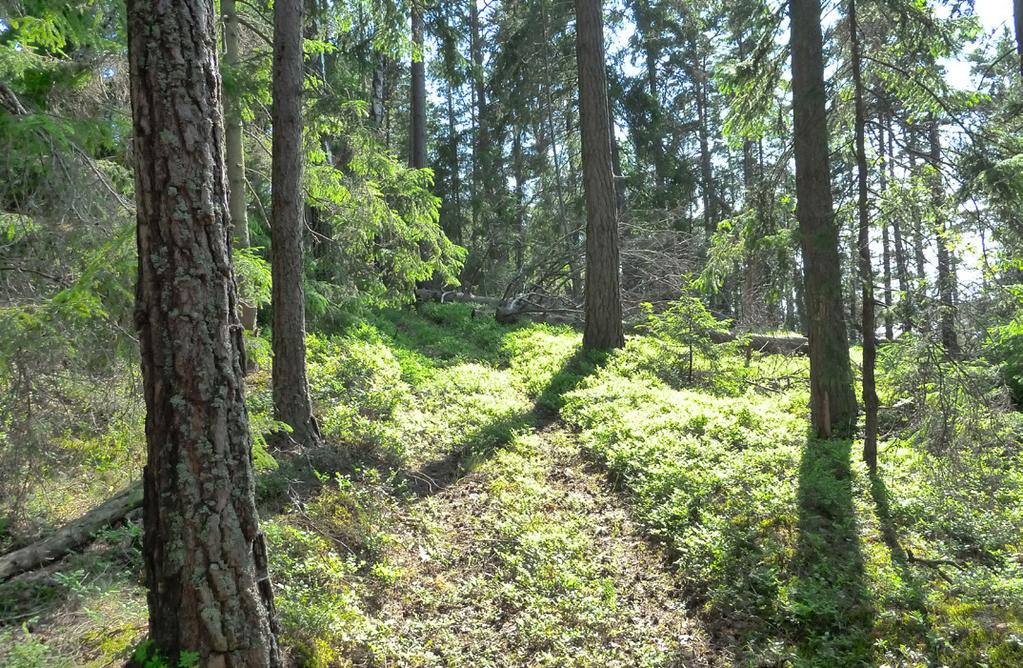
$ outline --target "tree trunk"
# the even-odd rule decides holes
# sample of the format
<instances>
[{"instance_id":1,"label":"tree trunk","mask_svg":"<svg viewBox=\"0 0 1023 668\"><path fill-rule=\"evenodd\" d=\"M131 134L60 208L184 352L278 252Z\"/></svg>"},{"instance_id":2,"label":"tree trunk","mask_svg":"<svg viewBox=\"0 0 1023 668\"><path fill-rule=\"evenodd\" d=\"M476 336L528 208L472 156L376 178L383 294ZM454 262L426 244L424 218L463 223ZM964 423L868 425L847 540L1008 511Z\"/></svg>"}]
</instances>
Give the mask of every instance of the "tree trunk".
<instances>
[{"instance_id":1,"label":"tree trunk","mask_svg":"<svg viewBox=\"0 0 1023 668\"><path fill-rule=\"evenodd\" d=\"M243 131L240 104L236 96L226 90L224 95L225 119L226 158L229 193L229 210L233 233L234 248L247 248L251 245L247 216L246 182L243 143ZM230 68L238 68L240 61L240 45L239 24L235 0L222 0L221 9L224 21L223 31L225 55L225 64ZM243 327L249 331L255 330L257 311L256 305L240 302L240 314Z\"/></svg>"},{"instance_id":2,"label":"tree trunk","mask_svg":"<svg viewBox=\"0 0 1023 668\"><path fill-rule=\"evenodd\" d=\"M564 179L560 154L558 148L557 134L554 118L554 97L552 91L550 49L543 49L543 78L545 109L544 116L549 136L554 164L555 187L559 210L560 227L565 253L568 258L568 265L571 291L573 299L578 301L583 291L583 282L579 265L576 260L577 252L576 236L573 230L574 224L567 210ZM550 35L546 2L541 0L543 43L549 43Z\"/></svg>"},{"instance_id":3,"label":"tree trunk","mask_svg":"<svg viewBox=\"0 0 1023 668\"><path fill-rule=\"evenodd\" d=\"M706 70L702 61L695 73L694 89L697 107L698 123L698 134L700 153L701 186L705 235L708 241L716 231L717 223L717 198L715 192L712 158L710 146L710 133L708 115L708 104L706 92Z\"/></svg>"},{"instance_id":4,"label":"tree trunk","mask_svg":"<svg viewBox=\"0 0 1023 668\"><path fill-rule=\"evenodd\" d=\"M940 316L940 331L942 343L949 356L958 357L961 352L955 329L955 290L950 253L948 247L948 232L943 204L945 199L942 175L941 158L940 127L938 121L934 120L929 126L930 160L933 171L931 187L936 216L935 232L937 245L937 255L938 285Z\"/></svg>"},{"instance_id":5,"label":"tree trunk","mask_svg":"<svg viewBox=\"0 0 1023 668\"><path fill-rule=\"evenodd\" d=\"M381 131L384 127L385 121L385 94L386 60L383 55L378 55L376 59L376 64L372 72L371 91L371 103L370 107L371 119L374 127Z\"/></svg>"},{"instance_id":6,"label":"tree trunk","mask_svg":"<svg viewBox=\"0 0 1023 668\"><path fill-rule=\"evenodd\" d=\"M137 235L139 257L136 310L145 394L148 462L144 471L144 547L151 641L172 666L184 652L195 652L202 666L280 666L281 660L276 642L272 588L267 572L265 541L258 527L247 413L243 393L244 352L231 264L229 207L223 149L220 76L215 46L213 1L192 0L164 3L129 0L127 14L136 167Z\"/></svg>"},{"instance_id":7,"label":"tree trunk","mask_svg":"<svg viewBox=\"0 0 1023 668\"><path fill-rule=\"evenodd\" d=\"M1015 31L1020 70L1020 75L1023 79L1023 0L1014 0L1014 15Z\"/></svg>"},{"instance_id":8,"label":"tree trunk","mask_svg":"<svg viewBox=\"0 0 1023 668\"><path fill-rule=\"evenodd\" d=\"M859 264L862 295L862 328L863 350L862 393L865 411L865 425L863 454L865 463L872 472L877 470L878 400L875 377L877 355L874 289L873 285L874 277L870 250L868 168L866 150L866 117L861 49L856 0L849 0L848 11L855 104L855 135L858 195L857 199ZM890 265L885 276L890 287Z\"/></svg>"},{"instance_id":9,"label":"tree trunk","mask_svg":"<svg viewBox=\"0 0 1023 668\"><path fill-rule=\"evenodd\" d=\"M909 273L908 262L903 234L899 215L893 215L891 219L895 256L895 263L901 296L899 307L900 316L903 322L903 331L910 332L913 328L913 318L914 314L912 284ZM895 168L895 139L893 119L889 116L887 120L888 150L886 161L887 165L889 182L894 183L896 175Z\"/></svg>"},{"instance_id":10,"label":"tree trunk","mask_svg":"<svg viewBox=\"0 0 1023 668\"><path fill-rule=\"evenodd\" d=\"M415 51L411 66L411 139L410 164L413 168L422 169L427 167L427 128L425 54L425 43L424 39L425 25L422 4L422 0L412 0L412 34Z\"/></svg>"},{"instance_id":11,"label":"tree trunk","mask_svg":"<svg viewBox=\"0 0 1023 668\"><path fill-rule=\"evenodd\" d=\"M515 269L517 273L522 271L527 240L526 216L525 171L525 157L523 152L522 139L523 130L517 120L512 130L512 163L514 182L515 215L516 229L515 252Z\"/></svg>"},{"instance_id":12,"label":"tree trunk","mask_svg":"<svg viewBox=\"0 0 1023 668\"><path fill-rule=\"evenodd\" d=\"M292 427L290 438L302 448L319 442L319 430L313 417L306 372L304 268L303 130L302 110L303 82L302 0L278 0L274 6L274 52L272 122L272 244L271 248L273 319L273 399L276 419Z\"/></svg>"},{"instance_id":13,"label":"tree trunk","mask_svg":"<svg viewBox=\"0 0 1023 668\"><path fill-rule=\"evenodd\" d=\"M661 55L661 51L653 24L654 7L645 0L633 1L633 11L637 29L640 33L644 58L647 89L651 104L651 130L653 134L651 148L658 202L663 201L666 181L666 167L664 137L661 131L662 121L658 66Z\"/></svg>"},{"instance_id":14,"label":"tree trunk","mask_svg":"<svg viewBox=\"0 0 1023 668\"><path fill-rule=\"evenodd\" d=\"M449 81L447 87L448 150L449 154L450 193L454 206L453 221L447 220L444 227L446 235L456 244L462 245L462 236L463 218L461 192L462 188L461 177L461 167L459 155L459 135L454 106L454 92Z\"/></svg>"},{"instance_id":15,"label":"tree trunk","mask_svg":"<svg viewBox=\"0 0 1023 668\"><path fill-rule=\"evenodd\" d=\"M584 347L592 349L610 349L624 347L624 339L619 272L619 243L615 199L615 187L611 164L610 130L604 50L602 0L575 0L576 16L576 47L579 79L580 121L582 144L584 188L587 218Z\"/></svg>"},{"instance_id":16,"label":"tree trunk","mask_svg":"<svg viewBox=\"0 0 1023 668\"><path fill-rule=\"evenodd\" d=\"M858 409L848 352L848 342L844 320L838 233L834 216L829 163L820 0L791 0L792 81L796 170L797 212L804 265L804 292L810 351L811 411L812 423L819 437L843 436L853 433Z\"/></svg>"},{"instance_id":17,"label":"tree trunk","mask_svg":"<svg viewBox=\"0 0 1023 668\"><path fill-rule=\"evenodd\" d=\"M882 216L881 224L882 228L882 251L885 313L884 317L885 333L886 341L894 340L893 299L891 237L888 216ZM882 119L879 132L879 153L882 160L879 172L881 195L887 194L889 185L887 173L888 162L885 140L886 135L885 124Z\"/></svg>"}]
</instances>

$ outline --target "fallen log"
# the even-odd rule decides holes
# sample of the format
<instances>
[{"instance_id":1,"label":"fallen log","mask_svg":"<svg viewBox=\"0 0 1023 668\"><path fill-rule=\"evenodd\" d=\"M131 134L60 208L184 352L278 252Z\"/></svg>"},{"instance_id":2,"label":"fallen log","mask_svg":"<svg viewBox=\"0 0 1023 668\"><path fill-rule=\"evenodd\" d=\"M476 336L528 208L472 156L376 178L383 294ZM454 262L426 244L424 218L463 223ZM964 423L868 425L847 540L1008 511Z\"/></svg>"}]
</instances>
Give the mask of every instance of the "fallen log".
<instances>
[{"instance_id":1,"label":"fallen log","mask_svg":"<svg viewBox=\"0 0 1023 668\"><path fill-rule=\"evenodd\" d=\"M14 551L0 557L0 582L47 564L62 557L87 543L97 531L121 520L131 512L142 505L143 489L139 483L63 527L55 533L37 542Z\"/></svg>"},{"instance_id":2,"label":"fallen log","mask_svg":"<svg viewBox=\"0 0 1023 668\"><path fill-rule=\"evenodd\" d=\"M479 296L464 292L436 290L432 289L417 289L415 294L418 301L423 302L428 302L451 303L455 302L462 303L473 303L497 307L502 304L502 300L498 298Z\"/></svg>"},{"instance_id":3,"label":"fallen log","mask_svg":"<svg viewBox=\"0 0 1023 668\"><path fill-rule=\"evenodd\" d=\"M511 324L524 317L537 322L545 322L549 324L581 324L581 311L577 309L559 309L531 303L525 295L517 295L509 299L504 299L474 295L470 293L422 289L415 291L418 301L449 303L454 302L478 304L496 308L496 319L503 324ZM762 334L749 334L749 350L767 354L796 355L808 355L808 340L804 337L796 335L786 336L774 336ZM733 342L746 335L730 332L712 332L709 337L716 343L726 343Z\"/></svg>"},{"instance_id":4,"label":"fallen log","mask_svg":"<svg viewBox=\"0 0 1023 668\"><path fill-rule=\"evenodd\" d=\"M749 339L749 347L751 351L769 354L794 355L808 355L808 340L801 336L772 336L760 334L750 334ZM745 335L732 332L712 332L709 338L716 343L727 343L735 341Z\"/></svg>"}]
</instances>

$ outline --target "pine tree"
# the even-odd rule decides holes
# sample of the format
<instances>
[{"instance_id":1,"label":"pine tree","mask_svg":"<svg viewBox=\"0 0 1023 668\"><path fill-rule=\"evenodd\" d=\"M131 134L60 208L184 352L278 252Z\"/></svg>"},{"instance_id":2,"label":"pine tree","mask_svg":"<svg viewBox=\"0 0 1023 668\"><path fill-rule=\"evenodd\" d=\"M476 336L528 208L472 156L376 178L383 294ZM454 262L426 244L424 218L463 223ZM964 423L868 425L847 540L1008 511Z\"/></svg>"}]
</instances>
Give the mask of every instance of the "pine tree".
<instances>
[{"instance_id":1,"label":"pine tree","mask_svg":"<svg viewBox=\"0 0 1023 668\"><path fill-rule=\"evenodd\" d=\"M249 667L282 665L275 639L273 595L267 571L265 540L259 530L255 502L250 438L243 392L243 343L232 273L229 210L223 146L220 81L213 30L215 19L212 1L188 0L162 5L136 0L128 2L129 57L136 164L137 238L139 256L136 313L144 381L148 459L144 474L144 549L151 639L155 649L174 666L185 652L197 654L201 665Z\"/></svg>"},{"instance_id":2,"label":"pine tree","mask_svg":"<svg viewBox=\"0 0 1023 668\"><path fill-rule=\"evenodd\" d=\"M812 423L817 435L824 438L849 435L854 429L858 410L849 359L849 349L844 318L841 266L831 187L820 0L790 0L793 111L796 172L797 213L804 266L804 298L809 343Z\"/></svg>"},{"instance_id":3,"label":"pine tree","mask_svg":"<svg viewBox=\"0 0 1023 668\"><path fill-rule=\"evenodd\" d=\"M610 349L624 347L621 295L619 280L619 245L614 182L611 164L610 130L604 49L602 6L600 0L576 0L576 31L579 84L580 124L582 136L582 161L587 220L585 300L586 319L583 346L594 349Z\"/></svg>"},{"instance_id":4,"label":"pine tree","mask_svg":"<svg viewBox=\"0 0 1023 668\"><path fill-rule=\"evenodd\" d=\"M302 178L304 165L302 105L304 79L303 72L302 0L278 0L274 6L274 47L272 122L272 244L271 249L273 324L273 400L276 419L292 427L290 438L301 447L315 444L321 438L313 415L306 372L304 262L304 199Z\"/></svg>"}]
</instances>

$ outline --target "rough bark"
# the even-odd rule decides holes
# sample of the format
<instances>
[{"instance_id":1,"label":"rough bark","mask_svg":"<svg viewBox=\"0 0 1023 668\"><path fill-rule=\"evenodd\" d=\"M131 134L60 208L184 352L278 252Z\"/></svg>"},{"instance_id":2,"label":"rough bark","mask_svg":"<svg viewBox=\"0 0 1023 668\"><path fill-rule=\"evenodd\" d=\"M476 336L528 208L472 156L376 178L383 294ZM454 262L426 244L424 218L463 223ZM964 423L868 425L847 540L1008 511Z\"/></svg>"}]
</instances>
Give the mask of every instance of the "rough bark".
<instances>
[{"instance_id":1,"label":"rough bark","mask_svg":"<svg viewBox=\"0 0 1023 668\"><path fill-rule=\"evenodd\" d=\"M585 300L586 320L583 341L584 347L592 349L610 349L624 347L624 338L619 271L619 243L614 182L611 164L610 127L604 50L602 4L600 0L575 0L576 16L576 45L580 95L580 120L583 162L583 175L587 222Z\"/></svg>"},{"instance_id":2,"label":"rough bark","mask_svg":"<svg viewBox=\"0 0 1023 668\"><path fill-rule=\"evenodd\" d=\"M142 506L143 489L141 483L129 489L79 518L69 523L53 534L41 540L0 557L0 582L20 574L46 565L88 543L96 532L105 527L121 521L132 511Z\"/></svg>"},{"instance_id":3,"label":"rough bark","mask_svg":"<svg viewBox=\"0 0 1023 668\"><path fill-rule=\"evenodd\" d=\"M805 313L810 350L811 416L815 432L821 437L848 435L854 430L858 410L848 352L848 342L844 318L838 233L834 213L830 179L820 0L790 0L791 38L797 209L804 268L804 285Z\"/></svg>"},{"instance_id":4,"label":"rough bark","mask_svg":"<svg viewBox=\"0 0 1023 668\"><path fill-rule=\"evenodd\" d=\"M877 352L874 285L874 276L870 249L868 168L866 150L866 116L861 46L858 21L856 0L849 0L848 12L855 105L855 137L857 176L857 199L859 270L862 293L862 333L863 347L862 392L865 414L865 424L863 454L864 460L871 472L877 470L878 400L875 376ZM890 265L886 265L886 285L890 287Z\"/></svg>"},{"instance_id":5,"label":"rough bark","mask_svg":"<svg viewBox=\"0 0 1023 668\"><path fill-rule=\"evenodd\" d=\"M148 459L144 474L144 546L150 637L156 649L175 666L182 651L197 652L203 666L279 666L281 662L275 638L273 597L266 562L266 550L255 507L251 446L243 389L244 352L231 261L220 76L215 45L215 14L212 0L185 0L163 3L129 0L127 13L130 77L136 164L137 237L139 257L136 308L144 386Z\"/></svg>"},{"instance_id":6,"label":"rough bark","mask_svg":"<svg viewBox=\"0 0 1023 668\"><path fill-rule=\"evenodd\" d=\"M948 245L948 234L946 217L942 207L945 198L941 168L940 126L936 120L931 123L929 128L930 158L932 173L931 186L934 206L936 210L936 220L934 232L936 236L937 254L937 284L939 296L940 320L940 333L943 346L948 354L956 358L961 352L955 328L955 283L953 278L951 257Z\"/></svg>"},{"instance_id":7,"label":"rough bark","mask_svg":"<svg viewBox=\"0 0 1023 668\"><path fill-rule=\"evenodd\" d=\"M302 0L278 0L274 6L274 38L272 124L272 214L271 247L273 326L273 347L272 392L276 419L292 427L290 438L302 448L319 441L319 432L312 411L306 372L303 220L305 211L302 180L303 170L303 124L302 115L303 71Z\"/></svg>"},{"instance_id":8,"label":"rough bark","mask_svg":"<svg viewBox=\"0 0 1023 668\"><path fill-rule=\"evenodd\" d=\"M416 52L412 60L411 69L411 135L410 166L419 170L427 167L427 127L425 53L425 43L424 39L425 27L422 0L412 0L412 37Z\"/></svg>"},{"instance_id":9,"label":"rough bark","mask_svg":"<svg viewBox=\"0 0 1023 668\"><path fill-rule=\"evenodd\" d=\"M227 173L229 190L229 210L235 248L249 248L250 238L247 215L245 164L243 144L243 132L240 103L236 96L227 88L224 95L225 127ZM221 0L221 10L223 18L224 61L229 68L237 68L240 62L240 29L235 0ZM242 323L246 330L253 331L256 325L257 311L256 305L240 302L240 315Z\"/></svg>"}]
</instances>

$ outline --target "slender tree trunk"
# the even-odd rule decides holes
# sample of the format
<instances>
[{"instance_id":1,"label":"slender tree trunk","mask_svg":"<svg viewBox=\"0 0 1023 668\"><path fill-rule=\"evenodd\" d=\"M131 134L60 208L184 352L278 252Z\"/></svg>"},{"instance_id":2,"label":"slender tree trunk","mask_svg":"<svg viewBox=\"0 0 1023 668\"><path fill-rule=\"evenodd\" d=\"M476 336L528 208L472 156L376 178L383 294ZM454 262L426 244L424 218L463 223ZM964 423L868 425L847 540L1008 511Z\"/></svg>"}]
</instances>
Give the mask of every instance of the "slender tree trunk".
<instances>
[{"instance_id":1,"label":"slender tree trunk","mask_svg":"<svg viewBox=\"0 0 1023 668\"><path fill-rule=\"evenodd\" d=\"M422 0L412 0L412 35L415 48L417 52L413 58L411 66L411 102L412 120L410 164L413 168L422 169L427 167L427 128L425 54L425 24L422 5Z\"/></svg>"},{"instance_id":2,"label":"slender tree trunk","mask_svg":"<svg viewBox=\"0 0 1023 668\"><path fill-rule=\"evenodd\" d=\"M882 228L882 249L885 315L884 319L886 340L892 341L894 337L893 303L891 237L888 216L882 216L881 224ZM885 140L886 135L884 122L882 121L879 132L879 153L883 161L879 171L881 194L887 194L889 186L887 172L887 154Z\"/></svg>"},{"instance_id":3,"label":"slender tree trunk","mask_svg":"<svg viewBox=\"0 0 1023 668\"><path fill-rule=\"evenodd\" d=\"M814 428L819 437L844 436L853 433L858 410L848 352L848 342L844 320L838 232L835 222L830 177L820 0L790 0L791 24L792 78L796 172L797 210L804 265L806 312L810 353L811 415Z\"/></svg>"},{"instance_id":4,"label":"slender tree trunk","mask_svg":"<svg viewBox=\"0 0 1023 668\"><path fill-rule=\"evenodd\" d=\"M517 120L512 132L512 163L514 182L516 234L515 249L515 266L516 272L520 272L524 264L524 255L527 235L525 209L525 160L522 144L522 129Z\"/></svg>"},{"instance_id":5,"label":"slender tree trunk","mask_svg":"<svg viewBox=\"0 0 1023 668\"><path fill-rule=\"evenodd\" d=\"M899 310L903 323L903 331L912 332L914 314L912 284L909 273L907 255L899 215L892 215L891 220L895 253L895 262L900 291L902 293ZM889 183L895 183L895 139L893 119L889 116L887 120L888 144L887 164Z\"/></svg>"},{"instance_id":6,"label":"slender tree trunk","mask_svg":"<svg viewBox=\"0 0 1023 668\"><path fill-rule=\"evenodd\" d=\"M698 134L700 153L701 187L705 235L709 240L716 230L717 224L717 199L715 193L715 189L710 141L710 133L708 115L708 104L706 92L706 70L702 61L695 73L694 89L697 107L698 123Z\"/></svg>"},{"instance_id":7,"label":"slender tree trunk","mask_svg":"<svg viewBox=\"0 0 1023 668\"><path fill-rule=\"evenodd\" d=\"M129 0L127 8L130 76L136 164L137 238L139 257L136 311L144 385L148 460L144 473L144 549L151 641L172 666L184 652L197 653L201 666L281 666L276 640L272 589L267 571L266 549L256 513L250 437L243 388L244 348L232 272L228 190L223 152L224 128L214 30L215 18L212 0L180 0L171 4Z\"/></svg>"},{"instance_id":8,"label":"slender tree trunk","mask_svg":"<svg viewBox=\"0 0 1023 668\"><path fill-rule=\"evenodd\" d=\"M229 192L229 205L233 234L234 247L241 249L250 247L250 237L247 216L246 181L243 142L243 131L240 104L236 96L226 90L224 95L225 119L226 157ZM239 24L235 0L221 0L221 10L224 20L223 32L225 53L225 63L230 69L238 68L240 61L240 45ZM255 330L257 311L256 305L240 302L240 315L243 327L249 331Z\"/></svg>"},{"instance_id":9,"label":"slender tree trunk","mask_svg":"<svg viewBox=\"0 0 1023 668\"><path fill-rule=\"evenodd\" d=\"M271 250L273 318L273 398L276 419L292 427L291 439L302 448L319 442L319 431L312 411L306 372L303 215L305 210L302 180L303 168L303 122L302 118L303 78L302 0L276 0L274 7L274 52L272 122L272 245Z\"/></svg>"},{"instance_id":10,"label":"slender tree trunk","mask_svg":"<svg viewBox=\"0 0 1023 668\"><path fill-rule=\"evenodd\" d=\"M874 275L870 251L868 166L866 152L866 117L861 49L856 0L849 0L848 10L855 103L855 134L858 195L857 199L859 264L862 293L862 323L863 353L862 392L865 411L865 425L863 457L870 471L875 472L877 467L878 410L879 402L876 390L875 370L877 357L874 287ZM890 287L890 266L885 276Z\"/></svg>"},{"instance_id":11,"label":"slender tree trunk","mask_svg":"<svg viewBox=\"0 0 1023 668\"><path fill-rule=\"evenodd\" d=\"M1015 31L1020 70L1020 75L1023 79L1023 0L1014 0L1014 15Z\"/></svg>"},{"instance_id":12,"label":"slender tree trunk","mask_svg":"<svg viewBox=\"0 0 1023 668\"><path fill-rule=\"evenodd\" d=\"M936 211L936 224L935 229L937 248L938 287L940 312L940 330L943 347L950 356L958 357L961 352L955 329L955 291L950 253L948 247L948 232L943 208L944 196L941 161L940 126L935 119L929 126L930 159L933 170L932 183L933 205Z\"/></svg>"},{"instance_id":13,"label":"slender tree trunk","mask_svg":"<svg viewBox=\"0 0 1023 668\"><path fill-rule=\"evenodd\" d=\"M376 60L376 64L373 70L371 85L371 118L374 126L379 130L383 129L385 122L385 91L386 61L383 55L379 55Z\"/></svg>"},{"instance_id":14,"label":"slender tree trunk","mask_svg":"<svg viewBox=\"0 0 1023 668\"><path fill-rule=\"evenodd\" d=\"M624 347L624 339L619 271L619 243L615 201L615 187L611 164L610 130L604 50L602 0L575 0L576 16L576 45L579 82L580 119L583 159L583 171L587 218L586 258L587 264L585 287L586 319L583 344L587 349L610 349Z\"/></svg>"},{"instance_id":15,"label":"slender tree trunk","mask_svg":"<svg viewBox=\"0 0 1023 668\"><path fill-rule=\"evenodd\" d=\"M652 118L650 131L653 135L651 148L658 202L663 199L666 180L666 167L664 137L661 131L662 121L662 114L660 97L658 64L661 56L661 51L653 25L653 14L655 10L647 0L638 0L633 3L633 11L636 25L642 40L647 88L652 106L651 114Z\"/></svg>"},{"instance_id":16,"label":"slender tree trunk","mask_svg":"<svg viewBox=\"0 0 1023 668\"><path fill-rule=\"evenodd\" d=\"M447 113L450 162L449 166L452 195L455 208L454 214L455 222L446 224L446 231L449 237L457 244L462 244L462 231L461 170L459 154L459 136L454 106L454 93L449 81L447 88Z\"/></svg>"},{"instance_id":17,"label":"slender tree trunk","mask_svg":"<svg viewBox=\"0 0 1023 668\"><path fill-rule=\"evenodd\" d=\"M564 180L554 117L554 100L550 70L550 49L543 49L543 78L545 109L544 117L549 135L554 165L555 187L559 207L560 229L568 262L570 285L573 299L578 300L583 293L583 281L579 265L576 259L577 251L576 236L573 232L573 222L567 210ZM541 0L543 43L548 44L550 37L546 0Z\"/></svg>"}]
</instances>

